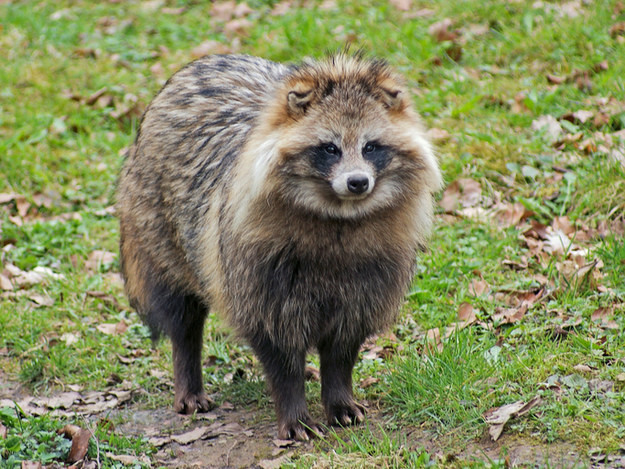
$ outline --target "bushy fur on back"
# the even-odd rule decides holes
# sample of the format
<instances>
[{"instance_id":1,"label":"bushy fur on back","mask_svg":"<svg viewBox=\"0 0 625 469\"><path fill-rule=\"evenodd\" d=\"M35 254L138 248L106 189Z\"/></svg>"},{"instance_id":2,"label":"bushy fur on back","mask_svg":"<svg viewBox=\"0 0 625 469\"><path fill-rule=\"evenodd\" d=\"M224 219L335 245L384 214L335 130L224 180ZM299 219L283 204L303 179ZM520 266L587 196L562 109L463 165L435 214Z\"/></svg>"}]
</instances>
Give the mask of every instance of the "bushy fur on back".
<instances>
[{"instance_id":1,"label":"bushy fur on back","mask_svg":"<svg viewBox=\"0 0 625 469\"><path fill-rule=\"evenodd\" d=\"M425 246L432 221L432 194L440 188L441 177L433 151L401 81L384 62L347 54L338 55L289 67L249 56L210 56L191 63L172 77L149 106L119 180L118 210L121 223L122 266L130 302L155 329L173 338L177 409L185 412L205 407L197 376L202 323L209 307L221 313L254 348L264 366L275 398L281 437L305 437L308 433L301 423L312 425L303 400L303 370L306 351L316 348L322 357L322 398L331 421L361 420L363 410L351 399L351 371L360 345L368 336L383 329L395 318L405 291L412 278L416 252Z\"/></svg>"}]
</instances>

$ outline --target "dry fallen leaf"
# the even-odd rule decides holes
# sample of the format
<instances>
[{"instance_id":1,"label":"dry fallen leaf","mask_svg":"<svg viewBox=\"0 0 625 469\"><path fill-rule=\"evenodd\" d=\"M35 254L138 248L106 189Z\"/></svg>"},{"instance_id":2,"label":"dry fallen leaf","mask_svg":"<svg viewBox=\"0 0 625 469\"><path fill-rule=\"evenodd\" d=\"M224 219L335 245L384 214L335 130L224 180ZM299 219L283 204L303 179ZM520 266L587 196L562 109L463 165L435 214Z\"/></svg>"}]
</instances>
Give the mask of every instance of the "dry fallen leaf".
<instances>
[{"instance_id":1,"label":"dry fallen leaf","mask_svg":"<svg viewBox=\"0 0 625 469\"><path fill-rule=\"evenodd\" d=\"M43 465L39 462L33 461L22 461L21 464L21 469L43 469Z\"/></svg>"},{"instance_id":2,"label":"dry fallen leaf","mask_svg":"<svg viewBox=\"0 0 625 469\"><path fill-rule=\"evenodd\" d=\"M91 431L75 425L68 424L57 432L66 438L71 439L72 443L69 455L67 461L73 463L80 461L86 456L88 448L88 444L91 437Z\"/></svg>"},{"instance_id":3,"label":"dry fallen leaf","mask_svg":"<svg viewBox=\"0 0 625 469\"><path fill-rule=\"evenodd\" d=\"M113 306L118 310L121 309L120 305L116 298L111 295L98 291L87 291L86 294L88 296L100 299L100 300Z\"/></svg>"},{"instance_id":4,"label":"dry fallen leaf","mask_svg":"<svg viewBox=\"0 0 625 469\"><path fill-rule=\"evenodd\" d=\"M85 267L88 271L93 272L97 270L100 265L104 265L109 264L113 262L117 254L102 250L95 250L90 253L86 262L85 263Z\"/></svg>"},{"instance_id":5,"label":"dry fallen leaf","mask_svg":"<svg viewBox=\"0 0 625 469\"><path fill-rule=\"evenodd\" d=\"M178 435L172 435L171 440L182 445L186 445L199 439L200 439L210 431L210 427L206 426L200 426L188 432Z\"/></svg>"},{"instance_id":6,"label":"dry fallen leaf","mask_svg":"<svg viewBox=\"0 0 625 469\"><path fill-rule=\"evenodd\" d=\"M611 36L615 37L621 35L625 35L625 22L618 22L611 26L611 27L609 31Z\"/></svg>"},{"instance_id":7,"label":"dry fallen leaf","mask_svg":"<svg viewBox=\"0 0 625 469\"><path fill-rule=\"evenodd\" d=\"M52 306L54 303L54 301L51 297L37 293L32 293L28 295L28 298L35 303L37 307L45 306L48 307Z\"/></svg>"},{"instance_id":8,"label":"dry fallen leaf","mask_svg":"<svg viewBox=\"0 0 625 469\"><path fill-rule=\"evenodd\" d=\"M279 3L274 4L273 8L270 13L271 16L284 16L290 9L292 5L292 3L290 0L286 0Z\"/></svg>"},{"instance_id":9,"label":"dry fallen leaf","mask_svg":"<svg viewBox=\"0 0 625 469\"><path fill-rule=\"evenodd\" d=\"M218 41L214 40L206 40L198 45L192 49L190 53L192 58L198 58L202 57L206 55L215 54L221 54L233 52L230 47Z\"/></svg>"},{"instance_id":10,"label":"dry fallen leaf","mask_svg":"<svg viewBox=\"0 0 625 469\"><path fill-rule=\"evenodd\" d=\"M8 434L8 430L6 426L1 423L0 424L0 439L6 439Z\"/></svg>"},{"instance_id":11,"label":"dry fallen leaf","mask_svg":"<svg viewBox=\"0 0 625 469\"><path fill-rule=\"evenodd\" d=\"M109 459L120 462L124 465L129 466L138 464L140 461L138 457L133 455L117 455L113 453L107 451L106 455Z\"/></svg>"},{"instance_id":12,"label":"dry fallen leaf","mask_svg":"<svg viewBox=\"0 0 625 469\"><path fill-rule=\"evenodd\" d=\"M558 141L563 132L563 130L560 124L554 116L548 115L543 115L537 119L532 122L531 126L532 130L543 132L549 139L552 142Z\"/></svg>"},{"instance_id":13,"label":"dry fallen leaf","mask_svg":"<svg viewBox=\"0 0 625 469\"><path fill-rule=\"evenodd\" d=\"M443 345L441 340L440 329L438 328L434 328L426 331L426 337L428 340L426 345L431 352L438 351L439 353L443 351Z\"/></svg>"},{"instance_id":14,"label":"dry fallen leaf","mask_svg":"<svg viewBox=\"0 0 625 469\"><path fill-rule=\"evenodd\" d=\"M566 77L563 77L551 74L547 74L547 79L549 83L554 84L561 84L565 82L566 81Z\"/></svg>"},{"instance_id":15,"label":"dry fallen leaf","mask_svg":"<svg viewBox=\"0 0 625 469\"><path fill-rule=\"evenodd\" d=\"M390 0L391 5L392 5L397 9L401 11L409 11L412 5L412 0Z\"/></svg>"},{"instance_id":16,"label":"dry fallen leaf","mask_svg":"<svg viewBox=\"0 0 625 469\"><path fill-rule=\"evenodd\" d=\"M509 227L516 226L532 214L532 212L524 207L521 203L517 202L512 204L508 203L499 203L492 208L492 218L494 218L498 225L502 227Z\"/></svg>"},{"instance_id":17,"label":"dry fallen leaf","mask_svg":"<svg viewBox=\"0 0 625 469\"><path fill-rule=\"evenodd\" d=\"M482 279L472 279L469 288L469 293L473 296L481 296L490 290L488 283ZM460 318L460 310L459 312L459 316ZM461 307L462 309L462 304Z\"/></svg>"},{"instance_id":18,"label":"dry fallen leaf","mask_svg":"<svg viewBox=\"0 0 625 469\"><path fill-rule=\"evenodd\" d=\"M252 27L253 23L245 18L236 18L224 24L224 32L227 36L232 37L238 35L246 35L250 28Z\"/></svg>"},{"instance_id":19,"label":"dry fallen leaf","mask_svg":"<svg viewBox=\"0 0 625 469\"><path fill-rule=\"evenodd\" d=\"M236 3L234 0L230 0L225 2L214 2L211 7L210 17L219 21L224 22L230 20L234 15L234 11L236 7Z\"/></svg>"},{"instance_id":20,"label":"dry fallen leaf","mask_svg":"<svg viewBox=\"0 0 625 469\"><path fill-rule=\"evenodd\" d=\"M108 323L99 324L96 328L101 332L107 335L117 335L122 334L126 331L128 327L126 323L123 320L118 323L114 324Z\"/></svg>"},{"instance_id":21,"label":"dry fallen leaf","mask_svg":"<svg viewBox=\"0 0 625 469\"><path fill-rule=\"evenodd\" d=\"M517 322L521 320L524 316L528 309L528 306L524 304L518 308L507 308L497 307L495 310L495 314L493 314L492 319L500 325L508 324L512 324Z\"/></svg>"},{"instance_id":22,"label":"dry fallen leaf","mask_svg":"<svg viewBox=\"0 0 625 469\"><path fill-rule=\"evenodd\" d=\"M465 208L477 206L481 199L481 187L478 181L467 178L462 178L454 181L447 187L440 202L440 206L448 213L452 212L461 206Z\"/></svg>"},{"instance_id":23,"label":"dry fallen leaf","mask_svg":"<svg viewBox=\"0 0 625 469\"><path fill-rule=\"evenodd\" d=\"M8 277L0 273L0 289L5 290L13 290L13 286L12 283Z\"/></svg>"},{"instance_id":24,"label":"dry fallen leaf","mask_svg":"<svg viewBox=\"0 0 625 469\"><path fill-rule=\"evenodd\" d=\"M485 421L490 425L489 431L492 441L497 441L503 431L504 426L510 419L522 416L541 403L541 399L540 396L536 396L528 402L520 401L489 410L484 414Z\"/></svg>"},{"instance_id":25,"label":"dry fallen leaf","mask_svg":"<svg viewBox=\"0 0 625 469\"><path fill-rule=\"evenodd\" d=\"M454 26L454 22L451 18L446 18L438 22L432 24L428 29L429 34L434 37L436 41L440 42L447 41L454 41L459 38L460 33L458 30L454 30L450 29Z\"/></svg>"},{"instance_id":26,"label":"dry fallen leaf","mask_svg":"<svg viewBox=\"0 0 625 469\"><path fill-rule=\"evenodd\" d=\"M359 385L362 389L365 389L369 387L374 384L379 382L379 378L375 377L369 377L362 380L361 381Z\"/></svg>"}]
</instances>

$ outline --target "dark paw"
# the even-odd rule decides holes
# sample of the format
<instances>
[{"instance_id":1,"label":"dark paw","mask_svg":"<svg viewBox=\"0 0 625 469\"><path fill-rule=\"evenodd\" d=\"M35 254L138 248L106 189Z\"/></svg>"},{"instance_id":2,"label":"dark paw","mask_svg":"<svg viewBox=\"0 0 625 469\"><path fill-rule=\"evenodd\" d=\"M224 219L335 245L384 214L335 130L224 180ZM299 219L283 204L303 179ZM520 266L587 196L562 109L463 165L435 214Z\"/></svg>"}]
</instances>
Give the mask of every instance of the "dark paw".
<instances>
[{"instance_id":1,"label":"dark paw","mask_svg":"<svg viewBox=\"0 0 625 469\"><path fill-rule=\"evenodd\" d=\"M212 409L217 405L203 392L197 394L191 393L177 393L175 397L174 408L176 412L183 414L192 414L196 412L206 412Z\"/></svg>"},{"instance_id":2,"label":"dark paw","mask_svg":"<svg viewBox=\"0 0 625 469\"><path fill-rule=\"evenodd\" d=\"M328 421L330 425L335 425L348 426L362 423L364 421L365 411L363 406L352 400L351 402L329 405L327 411Z\"/></svg>"},{"instance_id":3,"label":"dark paw","mask_svg":"<svg viewBox=\"0 0 625 469\"><path fill-rule=\"evenodd\" d=\"M295 421L286 421L278 423L278 437L285 440L290 439L302 441L307 441L312 438L321 436L324 432L323 428L308 416Z\"/></svg>"}]
</instances>

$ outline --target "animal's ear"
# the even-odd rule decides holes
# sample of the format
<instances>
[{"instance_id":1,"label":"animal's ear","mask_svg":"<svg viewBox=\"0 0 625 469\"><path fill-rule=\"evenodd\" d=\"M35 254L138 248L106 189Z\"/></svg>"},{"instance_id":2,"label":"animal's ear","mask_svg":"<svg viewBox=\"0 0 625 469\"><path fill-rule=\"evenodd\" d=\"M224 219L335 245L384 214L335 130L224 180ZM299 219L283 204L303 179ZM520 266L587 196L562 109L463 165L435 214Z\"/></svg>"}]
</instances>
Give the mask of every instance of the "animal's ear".
<instances>
[{"instance_id":1,"label":"animal's ear","mask_svg":"<svg viewBox=\"0 0 625 469\"><path fill-rule=\"evenodd\" d=\"M292 116L297 117L304 115L307 109L312 103L314 96L313 89L303 90L304 91L294 90L290 91L287 96L287 107L288 111Z\"/></svg>"},{"instance_id":2,"label":"animal's ear","mask_svg":"<svg viewBox=\"0 0 625 469\"><path fill-rule=\"evenodd\" d=\"M401 90L393 89L381 88L382 91L381 96L381 100L385 107L390 110L394 111L398 111L404 108L404 103L401 94Z\"/></svg>"}]
</instances>

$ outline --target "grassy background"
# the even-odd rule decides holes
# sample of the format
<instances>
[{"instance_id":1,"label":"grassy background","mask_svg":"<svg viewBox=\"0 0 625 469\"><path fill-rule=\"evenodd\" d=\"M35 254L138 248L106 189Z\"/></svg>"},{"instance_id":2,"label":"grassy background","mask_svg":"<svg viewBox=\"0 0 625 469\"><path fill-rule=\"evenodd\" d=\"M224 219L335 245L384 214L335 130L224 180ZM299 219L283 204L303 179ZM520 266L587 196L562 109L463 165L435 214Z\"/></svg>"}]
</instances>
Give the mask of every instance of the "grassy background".
<instances>
[{"instance_id":1,"label":"grassy background","mask_svg":"<svg viewBox=\"0 0 625 469\"><path fill-rule=\"evenodd\" d=\"M528 441L573 443L581 454L617 454L625 433L624 360L625 245L619 223L625 210L625 171L612 152L625 140L616 136L625 126L625 37L610 28L625 20L623 5L619 1L567 2L500 1L412 2L407 12L397 7L401 2L294 2L283 14L275 15L280 2L248 1L249 9L236 11L234 5L193 1L97 2L79 1L0 1L0 193L12 195L0 207L1 270L12 264L25 272L43 266L64 277L20 289L7 290L0 300L0 368L5 379L18 380L33 393L46 394L72 384L95 390L122 381L149 391L136 398L143 407L171 405L171 350L166 341L151 352L148 332L128 306L118 277L118 259L93 255L93 251L117 252L118 225L110 210L118 171L144 107L173 71L205 52L242 52L280 61L296 61L307 55L318 56L347 44L385 58L406 76L415 104L428 126L450 133L437 143L447 182L469 177L483 189L478 207L489 208L493 201L517 203L533 213L527 221L503 228L490 217L477 219L440 212L430 251L423 257L399 324L357 366L355 382L381 375L381 381L357 389L358 396L377 403L387 414L384 425L390 432L382 445L364 429L348 434L332 464L348 465L361 460L387 466L428 465L431 456L391 436L394 428L420 427L431 433L445 451L457 452L486 432L485 410L538 395L544 402L527 416L510 422L505 431ZM257 361L212 317L207 326L205 381L218 399L247 404L266 400ZM601 260L599 281L571 281L562 271L567 255L533 255L523 235L532 220L550 226L558 216L569 217L588 260ZM500 326L494 318L509 292L536 289L545 277L548 294L515 323ZM454 323L462 302L472 303L478 322L442 341L442 352L426 340L427 331ZM546 114L555 118L563 129L559 146L531 124ZM608 117L597 124L561 118L582 108ZM446 17L454 21L442 42L428 29ZM591 318L598 307L611 309L613 324L607 328ZM122 334L104 334L98 325L122 323L129 327ZM491 294L473 295L470 285L478 279L487 283ZM117 437L111 451L128 451L138 444ZM3 410L2 422L15 437L21 427ZM33 429L49 428L51 421L26 419ZM0 458L18 451L0 439ZM34 292L51 299L45 307L32 300ZM528 265L515 270L503 264L503 259ZM223 382L235 375L244 377L224 389ZM297 464L306 467L312 463L304 455ZM601 145L609 134L614 146ZM24 457L37 458L23 447Z\"/></svg>"}]
</instances>

